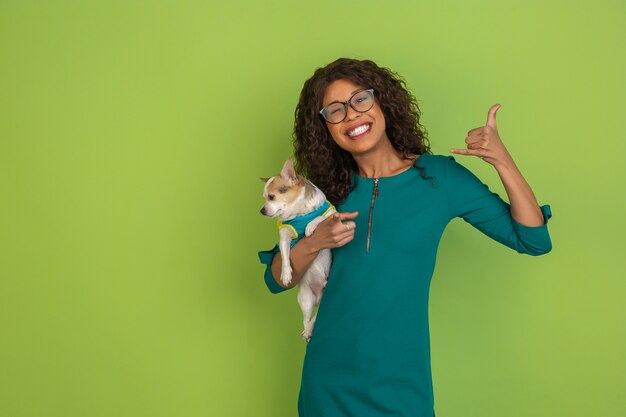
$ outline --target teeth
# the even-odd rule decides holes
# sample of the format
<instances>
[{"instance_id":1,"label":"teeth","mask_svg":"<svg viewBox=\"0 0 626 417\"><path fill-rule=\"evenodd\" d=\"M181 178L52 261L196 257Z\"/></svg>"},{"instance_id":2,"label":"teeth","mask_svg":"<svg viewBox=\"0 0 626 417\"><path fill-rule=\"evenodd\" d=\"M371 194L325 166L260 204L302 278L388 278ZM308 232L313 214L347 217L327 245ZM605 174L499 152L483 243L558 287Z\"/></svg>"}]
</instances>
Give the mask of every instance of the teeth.
<instances>
[{"instance_id":1,"label":"teeth","mask_svg":"<svg viewBox=\"0 0 626 417\"><path fill-rule=\"evenodd\" d=\"M370 129L370 125L369 124L365 124L356 128L351 131L347 132L348 136L355 136L363 133Z\"/></svg>"}]
</instances>

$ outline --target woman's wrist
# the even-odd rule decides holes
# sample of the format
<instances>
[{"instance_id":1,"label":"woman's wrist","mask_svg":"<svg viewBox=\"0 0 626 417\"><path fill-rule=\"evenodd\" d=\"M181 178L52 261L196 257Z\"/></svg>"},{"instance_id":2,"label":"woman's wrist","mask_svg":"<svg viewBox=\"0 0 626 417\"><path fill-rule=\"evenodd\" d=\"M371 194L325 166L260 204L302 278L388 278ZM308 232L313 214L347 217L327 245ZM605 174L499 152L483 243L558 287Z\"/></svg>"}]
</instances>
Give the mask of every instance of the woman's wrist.
<instances>
[{"instance_id":1,"label":"woman's wrist","mask_svg":"<svg viewBox=\"0 0 626 417\"><path fill-rule=\"evenodd\" d=\"M310 235L312 236L303 236L301 239L302 244L305 246L307 253L312 254L316 253L320 251L320 249L315 238L314 239L314 235Z\"/></svg>"}]
</instances>

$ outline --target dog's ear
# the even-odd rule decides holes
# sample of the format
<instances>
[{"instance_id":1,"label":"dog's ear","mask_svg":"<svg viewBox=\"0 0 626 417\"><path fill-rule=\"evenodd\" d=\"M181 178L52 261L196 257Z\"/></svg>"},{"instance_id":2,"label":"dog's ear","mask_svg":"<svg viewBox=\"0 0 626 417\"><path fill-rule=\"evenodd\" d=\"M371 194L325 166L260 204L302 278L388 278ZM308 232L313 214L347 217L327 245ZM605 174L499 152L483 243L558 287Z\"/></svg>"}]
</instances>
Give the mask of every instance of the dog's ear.
<instances>
[{"instance_id":1,"label":"dog's ear","mask_svg":"<svg viewBox=\"0 0 626 417\"><path fill-rule=\"evenodd\" d=\"M294 168L293 163L291 158L288 158L284 164L280 174L282 178L284 178L289 183L293 183L297 181L297 176Z\"/></svg>"},{"instance_id":2,"label":"dog's ear","mask_svg":"<svg viewBox=\"0 0 626 417\"><path fill-rule=\"evenodd\" d=\"M265 183L271 178L262 178L261 176L260 180Z\"/></svg>"}]
</instances>

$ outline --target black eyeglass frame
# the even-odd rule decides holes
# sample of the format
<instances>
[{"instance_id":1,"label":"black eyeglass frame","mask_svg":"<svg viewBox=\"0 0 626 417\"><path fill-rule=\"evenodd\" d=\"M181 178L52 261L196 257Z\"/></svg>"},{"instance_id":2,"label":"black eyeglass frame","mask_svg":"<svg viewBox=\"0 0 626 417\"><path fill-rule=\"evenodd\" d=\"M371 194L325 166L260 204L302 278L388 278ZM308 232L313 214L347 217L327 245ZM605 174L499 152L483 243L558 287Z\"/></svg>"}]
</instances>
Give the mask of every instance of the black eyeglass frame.
<instances>
[{"instance_id":1,"label":"black eyeglass frame","mask_svg":"<svg viewBox=\"0 0 626 417\"><path fill-rule=\"evenodd\" d=\"M338 101L334 101L321 109L319 113L320 113L326 122L332 124L337 124L343 122L347 116L348 112L347 105L349 105L356 111L360 113L364 113L368 111L373 107L375 100L374 89L366 89L364 90L360 90L355 92L348 100L344 102ZM366 110L360 110L356 109L352 102L353 98L360 93L365 91L369 92L374 100L372 101L372 105ZM327 119L324 111L330 106L337 103L343 104L344 108L344 115L343 119L337 122L332 122Z\"/></svg>"}]
</instances>

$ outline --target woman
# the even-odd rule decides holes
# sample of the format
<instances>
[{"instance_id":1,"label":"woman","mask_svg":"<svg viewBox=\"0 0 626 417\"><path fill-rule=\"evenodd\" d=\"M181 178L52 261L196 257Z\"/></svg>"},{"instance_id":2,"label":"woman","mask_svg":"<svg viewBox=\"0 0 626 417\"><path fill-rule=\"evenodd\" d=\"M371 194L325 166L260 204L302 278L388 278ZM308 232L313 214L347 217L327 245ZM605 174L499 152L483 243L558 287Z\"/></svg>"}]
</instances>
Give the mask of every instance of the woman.
<instances>
[{"instance_id":1,"label":"woman","mask_svg":"<svg viewBox=\"0 0 626 417\"><path fill-rule=\"evenodd\" d=\"M312 236L303 238L290 250L294 274L291 286L295 286L321 248L332 248L333 263L317 316L312 337L306 348L298 405L299 417L379 416L432 417L434 413L428 320L428 295L438 245L446 225L456 217L460 217L490 237L520 253L539 255L552 250L546 221L551 217L550 205L538 206L533 194L498 136L495 117L499 104L489 109L487 125L469 131L466 139L467 149L453 149L455 153L476 156L495 167L503 182L510 201L509 205L451 156L432 154L425 131L419 122L420 112L414 98L396 74L368 60L339 59L316 72L304 85L296 111L294 140L298 171L321 189L339 212L320 224ZM281 259L276 245L272 250L259 252L260 261L266 264L265 281L272 293L288 290L280 283Z\"/></svg>"}]
</instances>

